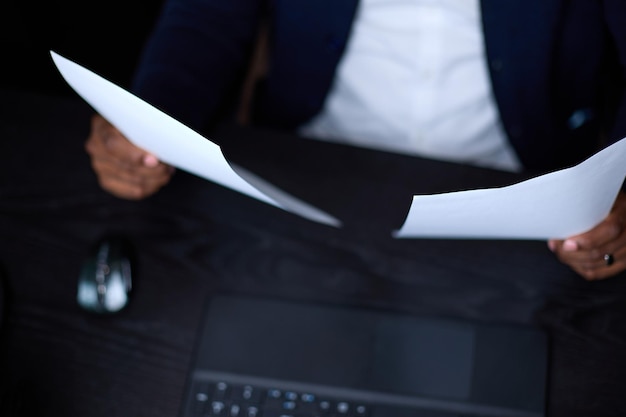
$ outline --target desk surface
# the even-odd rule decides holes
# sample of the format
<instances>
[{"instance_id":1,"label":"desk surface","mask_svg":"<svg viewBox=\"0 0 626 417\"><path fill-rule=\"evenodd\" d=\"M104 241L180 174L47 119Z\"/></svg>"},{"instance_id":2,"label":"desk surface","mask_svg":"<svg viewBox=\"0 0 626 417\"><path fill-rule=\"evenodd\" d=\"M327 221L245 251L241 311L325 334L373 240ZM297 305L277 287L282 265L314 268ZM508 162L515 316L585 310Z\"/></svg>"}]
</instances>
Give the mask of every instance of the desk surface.
<instances>
[{"instance_id":1,"label":"desk surface","mask_svg":"<svg viewBox=\"0 0 626 417\"><path fill-rule=\"evenodd\" d=\"M111 416L176 416L204 302L213 292L237 292L397 310L412 313L544 326L552 337L548 408L551 416L624 415L626 320L626 281L624 277L588 284L553 259L544 242L419 240L394 240L388 233L401 224L413 194L509 184L522 178L511 174L300 139L286 135L228 127L212 133L228 157L297 196L340 218L346 225L341 230L313 223L179 171L170 185L148 200L137 202L120 201L100 190L83 149L91 111L81 100L4 91L0 105L0 262L8 277L8 320L2 331L0 371L0 415ZM77 308L75 297L77 273L89 247L104 234L128 235L138 250L136 292L128 309L113 317L94 317Z\"/></svg>"}]
</instances>

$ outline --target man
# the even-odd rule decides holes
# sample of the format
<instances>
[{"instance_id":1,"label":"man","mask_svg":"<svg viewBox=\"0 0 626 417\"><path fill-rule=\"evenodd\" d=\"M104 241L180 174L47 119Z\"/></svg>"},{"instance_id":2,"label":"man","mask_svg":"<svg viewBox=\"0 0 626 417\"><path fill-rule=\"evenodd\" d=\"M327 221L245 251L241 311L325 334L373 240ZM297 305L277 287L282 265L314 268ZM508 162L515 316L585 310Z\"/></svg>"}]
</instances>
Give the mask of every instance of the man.
<instances>
[{"instance_id":1,"label":"man","mask_svg":"<svg viewBox=\"0 0 626 417\"><path fill-rule=\"evenodd\" d=\"M600 148L603 138L613 142L626 135L626 98L624 87L626 60L626 4L621 0L590 1L586 0L481 0L273 0L169 0L145 50L133 88L138 95L199 131L231 113L261 23L269 25L267 71L256 87L250 118L254 124L295 131L306 136L508 170L551 170L574 164ZM142 150L134 147L103 119L95 116L87 148L102 187L121 198L140 199L152 194L168 182L173 170ZM564 240L552 240L547 243L558 258L588 280L608 278L626 269L626 197L621 192L609 217L590 231Z\"/></svg>"}]
</instances>

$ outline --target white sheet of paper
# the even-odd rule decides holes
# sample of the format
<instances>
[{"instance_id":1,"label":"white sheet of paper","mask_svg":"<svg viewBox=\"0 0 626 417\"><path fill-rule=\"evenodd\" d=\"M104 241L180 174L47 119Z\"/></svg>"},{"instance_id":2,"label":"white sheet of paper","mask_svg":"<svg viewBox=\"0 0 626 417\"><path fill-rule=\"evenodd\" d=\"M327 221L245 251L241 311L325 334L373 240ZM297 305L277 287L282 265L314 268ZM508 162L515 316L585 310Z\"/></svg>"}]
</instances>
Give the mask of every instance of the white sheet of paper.
<instances>
[{"instance_id":1,"label":"white sheet of paper","mask_svg":"<svg viewBox=\"0 0 626 417\"><path fill-rule=\"evenodd\" d=\"M547 174L505 187L464 191L431 195L415 195L404 225L393 235L400 238L422 238L517 239L544 240L552 238L565 238L587 231L602 221L609 213L626 175L626 138L604 149L576 166Z\"/></svg>"},{"instance_id":2,"label":"white sheet of paper","mask_svg":"<svg viewBox=\"0 0 626 417\"><path fill-rule=\"evenodd\" d=\"M118 128L122 134L137 146L148 151L166 163L264 202L297 214L310 220L337 227L342 225L337 219L261 180L254 187L234 171L223 155L220 147L183 124L140 99L136 96L81 66L50 50L53 61L68 84L90 105L101 115ZM258 188L267 187L271 197Z\"/></svg>"}]
</instances>

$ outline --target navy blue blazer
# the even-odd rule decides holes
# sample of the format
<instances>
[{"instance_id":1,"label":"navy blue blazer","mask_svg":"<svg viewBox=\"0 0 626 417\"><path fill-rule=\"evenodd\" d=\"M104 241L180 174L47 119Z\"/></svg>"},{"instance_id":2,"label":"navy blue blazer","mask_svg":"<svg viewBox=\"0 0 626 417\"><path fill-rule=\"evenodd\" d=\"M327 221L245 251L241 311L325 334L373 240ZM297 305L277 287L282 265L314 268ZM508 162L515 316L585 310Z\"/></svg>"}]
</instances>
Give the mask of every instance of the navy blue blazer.
<instances>
[{"instance_id":1,"label":"navy blue blazer","mask_svg":"<svg viewBox=\"0 0 626 417\"><path fill-rule=\"evenodd\" d=\"M268 75L258 86L254 104L254 121L261 125L290 130L305 122L321 110L349 36L358 0L169 0L144 51L133 86L137 94L197 130L201 130L223 117L234 107L261 19L270 22ZM626 135L626 0L481 0L487 59L495 97L508 138L526 168L534 170L551 170L576 163L598 149L604 141L614 141Z\"/></svg>"}]
</instances>

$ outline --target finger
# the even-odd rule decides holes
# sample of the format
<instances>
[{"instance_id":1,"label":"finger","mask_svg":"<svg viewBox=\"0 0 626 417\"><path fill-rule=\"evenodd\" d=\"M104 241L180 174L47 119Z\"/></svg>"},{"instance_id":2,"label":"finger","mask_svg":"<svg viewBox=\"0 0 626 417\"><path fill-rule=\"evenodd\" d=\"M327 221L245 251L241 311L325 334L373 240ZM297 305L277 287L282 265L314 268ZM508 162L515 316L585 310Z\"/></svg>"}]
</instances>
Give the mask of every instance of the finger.
<instances>
[{"instance_id":1,"label":"finger","mask_svg":"<svg viewBox=\"0 0 626 417\"><path fill-rule=\"evenodd\" d=\"M624 220L626 217L626 194L620 191L617 196L611 211L603 221L589 231L566 240L571 240L575 241L577 245L584 249L597 248L608 244L612 241L617 239L624 234Z\"/></svg>"},{"instance_id":2,"label":"finger","mask_svg":"<svg viewBox=\"0 0 626 417\"><path fill-rule=\"evenodd\" d=\"M561 255L559 258L562 262L567 264L573 267L576 266L580 268L587 269L603 269L610 265L614 264L614 261L618 255L615 252L601 252L599 255L592 258L582 259L572 259Z\"/></svg>"},{"instance_id":3,"label":"finger","mask_svg":"<svg viewBox=\"0 0 626 417\"><path fill-rule=\"evenodd\" d=\"M114 177L99 177L100 186L106 191L119 198L131 200L139 200L148 197L151 193L152 190L148 190L139 185L123 181L121 181Z\"/></svg>"},{"instance_id":4,"label":"finger","mask_svg":"<svg viewBox=\"0 0 626 417\"><path fill-rule=\"evenodd\" d=\"M614 241L607 245L597 248L587 250L580 247L576 250L567 247L567 240L565 241L551 241L549 244L550 248L557 256L559 260L569 265L575 265L573 264L583 265L586 267L590 267L602 265L604 262L604 255L608 253L614 253L620 246L620 241Z\"/></svg>"},{"instance_id":5,"label":"finger","mask_svg":"<svg viewBox=\"0 0 626 417\"><path fill-rule=\"evenodd\" d=\"M604 279L626 270L626 247L622 246L613 250L607 249L604 251L599 251L600 255L596 258L582 261L574 260L563 256L563 253L556 254L562 262L568 265L585 279L590 280ZM610 255L611 259L609 260L604 257Z\"/></svg>"},{"instance_id":6,"label":"finger","mask_svg":"<svg viewBox=\"0 0 626 417\"><path fill-rule=\"evenodd\" d=\"M150 154L144 153L142 163L129 163L126 159L118 157L107 149L102 138L97 134L92 132L85 145L85 149L92 159L92 166L94 161L105 162L109 164L115 165L118 169L133 172L137 175L141 176L162 175L170 175L173 171L172 167L161 162L157 158Z\"/></svg>"},{"instance_id":7,"label":"finger","mask_svg":"<svg viewBox=\"0 0 626 417\"><path fill-rule=\"evenodd\" d=\"M588 251L609 245L614 242L624 234L624 229L622 223L618 220L618 216L613 215L609 215L605 220L587 232L567 239L563 243L563 250L569 252L573 252Z\"/></svg>"},{"instance_id":8,"label":"finger","mask_svg":"<svg viewBox=\"0 0 626 417\"><path fill-rule=\"evenodd\" d=\"M611 216L591 230L583 234L563 240L550 240L548 244L551 250L556 253L562 261L569 264L574 263L592 263L600 261L605 253L612 253L618 248L626 244L626 234L624 228Z\"/></svg>"},{"instance_id":9,"label":"finger","mask_svg":"<svg viewBox=\"0 0 626 417\"><path fill-rule=\"evenodd\" d=\"M106 174L117 175L129 181L142 181L150 179L169 178L173 172L173 167L159 162L155 167L148 167L141 165L126 164L108 154L97 154L91 158L92 166L98 175ZM108 168L106 172L99 172L103 168Z\"/></svg>"},{"instance_id":10,"label":"finger","mask_svg":"<svg viewBox=\"0 0 626 417\"><path fill-rule=\"evenodd\" d=\"M158 160L146 151L134 145L130 141L120 134L112 134L104 137L103 143L106 150L111 156L130 166L150 166L153 167L158 164ZM146 161L150 161L149 165L146 165Z\"/></svg>"},{"instance_id":11,"label":"finger","mask_svg":"<svg viewBox=\"0 0 626 417\"><path fill-rule=\"evenodd\" d=\"M626 215L626 193L620 192L617 196L611 212L602 222L588 232L562 240L548 240L548 246L557 256L560 260L588 280L603 279L626 270L626 228L624 227ZM604 257L610 253L613 257L613 263L609 266Z\"/></svg>"},{"instance_id":12,"label":"finger","mask_svg":"<svg viewBox=\"0 0 626 417\"><path fill-rule=\"evenodd\" d=\"M163 166L158 169L148 171L147 169L122 169L114 162L104 159L92 159L92 167L99 177L111 177L117 180L140 186L149 186L153 184L156 186L161 186L168 182L173 172L167 166Z\"/></svg>"},{"instance_id":13,"label":"finger","mask_svg":"<svg viewBox=\"0 0 626 417\"><path fill-rule=\"evenodd\" d=\"M158 159L153 155L130 142L125 136L110 123L100 116L94 116L92 119L92 129L91 134L88 140L89 150L91 155L107 154L125 164L129 166L140 165L148 167L156 167L159 163Z\"/></svg>"},{"instance_id":14,"label":"finger","mask_svg":"<svg viewBox=\"0 0 626 417\"><path fill-rule=\"evenodd\" d=\"M115 164L108 163L107 161L93 160L92 164L97 175L98 182L103 189L118 197L134 200L145 198L155 193L161 188L168 183L171 177L172 173L167 173L145 177L140 177L129 172L118 168Z\"/></svg>"},{"instance_id":15,"label":"finger","mask_svg":"<svg viewBox=\"0 0 626 417\"><path fill-rule=\"evenodd\" d=\"M585 280L592 281L605 279L613 276L625 270L626 270L626 263L623 259L623 257L621 257L611 265L602 264L601 266L588 267L583 265L573 265L572 269L584 278Z\"/></svg>"},{"instance_id":16,"label":"finger","mask_svg":"<svg viewBox=\"0 0 626 417\"><path fill-rule=\"evenodd\" d=\"M145 181L129 181L114 175L103 175L98 177L99 185L105 190L118 197L133 200L137 200L145 198L155 193L169 182L169 178L152 179Z\"/></svg>"}]
</instances>

